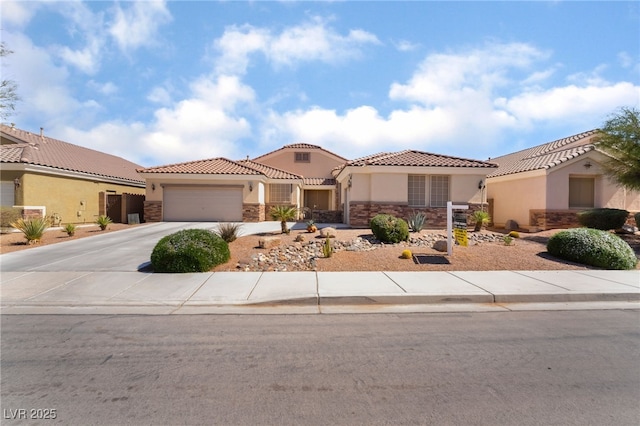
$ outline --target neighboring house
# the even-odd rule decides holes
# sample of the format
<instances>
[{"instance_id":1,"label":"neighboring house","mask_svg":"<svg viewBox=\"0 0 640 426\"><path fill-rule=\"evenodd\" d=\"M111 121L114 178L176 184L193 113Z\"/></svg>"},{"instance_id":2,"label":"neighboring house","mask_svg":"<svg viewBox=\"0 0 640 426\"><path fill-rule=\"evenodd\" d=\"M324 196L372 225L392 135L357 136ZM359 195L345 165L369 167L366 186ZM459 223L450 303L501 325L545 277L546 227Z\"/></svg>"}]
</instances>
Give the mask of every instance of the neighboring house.
<instances>
[{"instance_id":1,"label":"neighboring house","mask_svg":"<svg viewBox=\"0 0 640 426\"><path fill-rule=\"evenodd\" d=\"M503 227L509 219L515 221L520 228L533 230L571 227L579 225L576 213L591 208L617 208L632 211L640 211L640 193L618 187L605 176L600 165L608 157L594 145L597 131L589 131L489 160L500 166L487 177L487 192L494 226Z\"/></svg>"},{"instance_id":2,"label":"neighboring house","mask_svg":"<svg viewBox=\"0 0 640 426\"><path fill-rule=\"evenodd\" d=\"M427 214L426 227L446 227L446 209L447 201L452 201L456 204L467 204L470 211L483 208L484 198L484 182L486 175L494 170L497 166L489 162L467 159L412 150L377 154L347 162L333 171L341 193L341 203L344 209L344 222L355 227L368 227L371 219L378 213L387 213L406 218L417 210Z\"/></svg>"},{"instance_id":3,"label":"neighboring house","mask_svg":"<svg viewBox=\"0 0 640 426\"><path fill-rule=\"evenodd\" d=\"M487 174L498 166L490 163L416 151L380 154L351 161L311 144L292 144L250 160L233 161L221 158L139 169L147 184L145 216L148 221L270 221L269 210L274 205L290 205L300 210L301 216L321 222L342 222L355 226L368 226L371 218L378 212L391 213L405 218L415 210L427 212L429 226L446 226L446 202L450 200L470 205L471 210L480 208L483 202L484 180Z\"/></svg>"},{"instance_id":4,"label":"neighboring house","mask_svg":"<svg viewBox=\"0 0 640 426\"><path fill-rule=\"evenodd\" d=\"M148 168L138 170L147 183L145 214L146 220L165 221L239 221L253 222L271 220L269 213L271 207L278 205L294 206L306 217L325 222L342 222L341 212L337 208L335 181L331 174L332 169L347 160L317 146L308 144L292 144L253 159L234 161L222 158L216 158Z\"/></svg>"},{"instance_id":5,"label":"neighboring house","mask_svg":"<svg viewBox=\"0 0 640 426\"><path fill-rule=\"evenodd\" d=\"M94 222L98 215L107 214L116 222L127 222L128 214L137 213L142 221L145 181L135 172L140 166L119 157L75 145L45 136L43 131L37 134L18 129L12 126L0 125L1 197L0 203L3 207L14 206L22 209L23 217L55 217L63 223L77 223Z\"/></svg>"}]
</instances>

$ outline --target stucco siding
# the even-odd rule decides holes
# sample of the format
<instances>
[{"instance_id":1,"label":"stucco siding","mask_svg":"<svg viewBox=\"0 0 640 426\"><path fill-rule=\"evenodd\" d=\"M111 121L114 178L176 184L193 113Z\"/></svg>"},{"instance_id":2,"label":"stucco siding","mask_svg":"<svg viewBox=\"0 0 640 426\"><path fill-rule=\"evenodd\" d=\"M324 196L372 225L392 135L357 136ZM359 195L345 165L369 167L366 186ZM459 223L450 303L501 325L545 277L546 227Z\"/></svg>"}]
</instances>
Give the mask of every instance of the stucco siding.
<instances>
[{"instance_id":1,"label":"stucco siding","mask_svg":"<svg viewBox=\"0 0 640 426\"><path fill-rule=\"evenodd\" d=\"M121 185L55 176L27 173L21 177L21 187L17 190L16 205L39 206L46 206L46 215L58 214L62 219L62 223L92 223L99 214L99 192L112 192L116 194L128 193L135 194L145 194L144 188L133 187Z\"/></svg>"},{"instance_id":2,"label":"stucco siding","mask_svg":"<svg viewBox=\"0 0 640 426\"><path fill-rule=\"evenodd\" d=\"M260 163L306 177L321 177L332 178L331 170L345 162L334 159L323 153L316 150L298 149L292 149L277 153L258 160ZM295 152L309 152L310 156L310 162L295 162Z\"/></svg>"},{"instance_id":3,"label":"stucco siding","mask_svg":"<svg viewBox=\"0 0 640 426\"><path fill-rule=\"evenodd\" d=\"M479 187L479 183L485 180L485 175L452 175L450 179L450 195L451 201L457 202L478 204L487 201L482 199L482 191Z\"/></svg>"},{"instance_id":4,"label":"stucco siding","mask_svg":"<svg viewBox=\"0 0 640 426\"><path fill-rule=\"evenodd\" d=\"M388 173L386 174L374 174L370 175L371 188L370 197L368 200L362 199L362 201L383 202L396 202L407 203L408 199L408 176L405 174L394 174Z\"/></svg>"},{"instance_id":5,"label":"stucco siding","mask_svg":"<svg viewBox=\"0 0 640 426\"><path fill-rule=\"evenodd\" d=\"M503 226L509 220L515 220L520 225L528 226L529 222L530 209L545 209L546 196L546 181L545 176L538 176L522 179L515 179L507 181L499 181L489 180L487 183L487 197L493 200L493 223L498 227Z\"/></svg>"}]
</instances>

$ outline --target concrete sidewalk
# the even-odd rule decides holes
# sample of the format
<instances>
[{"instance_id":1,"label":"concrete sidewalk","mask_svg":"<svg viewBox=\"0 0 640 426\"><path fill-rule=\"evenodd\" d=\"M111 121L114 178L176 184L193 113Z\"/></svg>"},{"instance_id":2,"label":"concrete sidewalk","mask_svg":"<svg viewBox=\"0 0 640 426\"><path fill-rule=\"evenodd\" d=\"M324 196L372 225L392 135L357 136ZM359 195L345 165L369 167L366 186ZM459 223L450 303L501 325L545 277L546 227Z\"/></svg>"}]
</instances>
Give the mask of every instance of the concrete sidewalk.
<instances>
[{"instance_id":1,"label":"concrete sidewalk","mask_svg":"<svg viewBox=\"0 0 640 426\"><path fill-rule=\"evenodd\" d=\"M640 271L574 270L567 271L371 272L223 272L180 274L166 274L119 271L97 272L78 271L66 272L3 272L0 278L0 298L3 314L149 314L153 315L231 313L297 313L301 314L371 312L446 312L560 309L640 309Z\"/></svg>"}]
</instances>

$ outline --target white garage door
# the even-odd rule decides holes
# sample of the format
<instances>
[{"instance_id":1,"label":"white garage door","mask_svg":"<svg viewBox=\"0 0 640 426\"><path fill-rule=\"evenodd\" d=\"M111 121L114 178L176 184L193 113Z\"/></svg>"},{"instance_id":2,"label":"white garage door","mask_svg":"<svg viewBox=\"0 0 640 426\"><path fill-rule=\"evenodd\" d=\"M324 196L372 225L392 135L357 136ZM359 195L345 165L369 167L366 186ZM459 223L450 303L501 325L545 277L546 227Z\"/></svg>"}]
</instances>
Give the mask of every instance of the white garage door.
<instances>
[{"instance_id":1,"label":"white garage door","mask_svg":"<svg viewBox=\"0 0 640 426\"><path fill-rule=\"evenodd\" d=\"M235 222L242 221L242 187L209 187L205 186L199 187L177 187L166 186L164 190L163 215L165 221L212 221Z\"/></svg>"}]
</instances>

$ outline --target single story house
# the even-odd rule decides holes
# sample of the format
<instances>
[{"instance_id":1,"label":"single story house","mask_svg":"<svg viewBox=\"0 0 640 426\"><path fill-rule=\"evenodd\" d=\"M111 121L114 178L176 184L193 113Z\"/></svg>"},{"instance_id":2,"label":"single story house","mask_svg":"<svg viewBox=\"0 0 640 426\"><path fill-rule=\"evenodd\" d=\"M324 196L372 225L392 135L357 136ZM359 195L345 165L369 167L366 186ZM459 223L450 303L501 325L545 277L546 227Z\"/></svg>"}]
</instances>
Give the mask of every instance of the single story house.
<instances>
[{"instance_id":1,"label":"single story house","mask_svg":"<svg viewBox=\"0 0 640 426\"><path fill-rule=\"evenodd\" d=\"M514 221L523 229L540 230L578 226L577 213L590 208L617 208L635 212L640 211L640 192L628 190L618 186L604 174L600 164L608 158L607 154L598 149L595 143L596 129L492 159L499 167L487 176L487 195L494 226L503 227L509 220Z\"/></svg>"},{"instance_id":2,"label":"single story house","mask_svg":"<svg viewBox=\"0 0 640 426\"><path fill-rule=\"evenodd\" d=\"M4 207L15 207L21 209L23 217L50 217L54 223L92 223L100 215L109 215L114 222L127 222L129 214L139 213L138 219L142 220L145 182L136 172L138 165L119 157L65 142L44 135L43 129L37 134L6 125L0 125L0 204Z\"/></svg>"},{"instance_id":3,"label":"single story house","mask_svg":"<svg viewBox=\"0 0 640 426\"><path fill-rule=\"evenodd\" d=\"M319 222L346 223L353 226L368 226L369 221L375 214L385 212L407 217L413 210L426 211L430 226L444 226L446 222L446 200L469 204L471 209L480 208L483 202L484 180L487 174L498 166L490 163L416 151L379 154L352 161L347 160L316 145L298 143L292 144L250 160L233 161L228 159L218 158L141 169L137 170L147 183L145 218L149 221L256 221L270 220L268 213L271 207L277 205L289 205L299 209L302 218L311 218Z\"/></svg>"},{"instance_id":4,"label":"single story house","mask_svg":"<svg viewBox=\"0 0 640 426\"><path fill-rule=\"evenodd\" d=\"M426 224L430 227L446 227L446 209L447 201L451 201L455 204L467 204L470 212L484 207L484 181L488 173L492 172L498 166L488 162L436 154L414 150L406 150L398 152L381 153L349 161L334 170L336 181L341 191L341 203L344 209L344 222L355 227L366 227L374 216L379 213L386 213L405 218L417 210L427 214Z\"/></svg>"}]
</instances>

